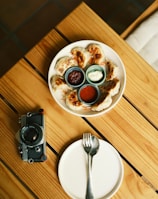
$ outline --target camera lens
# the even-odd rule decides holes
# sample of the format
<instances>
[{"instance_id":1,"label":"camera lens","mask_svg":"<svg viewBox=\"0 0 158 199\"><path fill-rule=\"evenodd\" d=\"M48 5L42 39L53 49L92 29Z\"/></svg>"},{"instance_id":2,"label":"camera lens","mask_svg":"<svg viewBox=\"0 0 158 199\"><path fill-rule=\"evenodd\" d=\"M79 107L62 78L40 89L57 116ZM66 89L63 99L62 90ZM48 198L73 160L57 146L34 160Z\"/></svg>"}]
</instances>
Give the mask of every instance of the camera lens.
<instances>
[{"instance_id":1,"label":"camera lens","mask_svg":"<svg viewBox=\"0 0 158 199\"><path fill-rule=\"evenodd\" d=\"M21 129L21 138L25 144L32 146L36 145L37 144L41 141L43 135L42 132L41 128L37 125L33 125L31 126L26 126Z\"/></svg>"},{"instance_id":2,"label":"camera lens","mask_svg":"<svg viewBox=\"0 0 158 199\"><path fill-rule=\"evenodd\" d=\"M24 139L30 143L32 143L36 141L38 137L38 133L36 129L32 127L30 127L26 129L24 133Z\"/></svg>"}]
</instances>

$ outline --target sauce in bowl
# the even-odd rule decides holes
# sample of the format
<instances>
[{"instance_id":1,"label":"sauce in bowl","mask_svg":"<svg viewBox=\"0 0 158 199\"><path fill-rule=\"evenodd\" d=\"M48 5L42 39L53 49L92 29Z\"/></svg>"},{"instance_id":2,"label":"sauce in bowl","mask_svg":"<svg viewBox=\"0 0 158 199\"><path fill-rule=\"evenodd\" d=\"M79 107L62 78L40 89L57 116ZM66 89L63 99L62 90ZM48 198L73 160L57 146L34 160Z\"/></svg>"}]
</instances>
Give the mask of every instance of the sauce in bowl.
<instances>
[{"instance_id":1,"label":"sauce in bowl","mask_svg":"<svg viewBox=\"0 0 158 199\"><path fill-rule=\"evenodd\" d=\"M89 80L93 82L100 82L98 81L102 80L103 76L104 76L102 71L98 70L94 70L96 71L89 72L88 75Z\"/></svg>"},{"instance_id":2,"label":"sauce in bowl","mask_svg":"<svg viewBox=\"0 0 158 199\"><path fill-rule=\"evenodd\" d=\"M67 70L65 73L65 80L68 85L74 88L78 88L78 87L82 86L82 85L85 81L85 75L84 71L80 68L76 66L75 66L73 67L72 67L68 69Z\"/></svg>"},{"instance_id":3,"label":"sauce in bowl","mask_svg":"<svg viewBox=\"0 0 158 199\"><path fill-rule=\"evenodd\" d=\"M84 78L84 76L82 72L77 70L74 70L68 74L68 82L73 85L78 85L82 83Z\"/></svg>"},{"instance_id":4,"label":"sauce in bowl","mask_svg":"<svg viewBox=\"0 0 158 199\"><path fill-rule=\"evenodd\" d=\"M105 81L106 77L106 72L104 68L104 67L97 65L91 65L91 67L90 65L86 71L86 79L90 84L99 85L100 85Z\"/></svg>"},{"instance_id":5,"label":"sauce in bowl","mask_svg":"<svg viewBox=\"0 0 158 199\"><path fill-rule=\"evenodd\" d=\"M85 84L87 85L82 86L79 91L79 99L83 102L88 104L92 104L96 102L98 100L99 94L99 89L95 86L89 84Z\"/></svg>"}]
</instances>

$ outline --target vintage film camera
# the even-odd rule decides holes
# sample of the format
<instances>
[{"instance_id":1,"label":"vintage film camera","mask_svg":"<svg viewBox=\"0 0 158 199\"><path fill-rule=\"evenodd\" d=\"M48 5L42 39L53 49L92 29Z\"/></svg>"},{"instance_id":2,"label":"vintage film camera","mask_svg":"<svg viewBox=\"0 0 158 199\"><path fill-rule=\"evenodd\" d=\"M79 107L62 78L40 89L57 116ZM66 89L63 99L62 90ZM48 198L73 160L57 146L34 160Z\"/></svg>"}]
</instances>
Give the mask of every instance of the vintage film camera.
<instances>
[{"instance_id":1,"label":"vintage film camera","mask_svg":"<svg viewBox=\"0 0 158 199\"><path fill-rule=\"evenodd\" d=\"M27 161L30 163L37 162L42 162L46 160L46 148L44 122L44 116L43 109L40 109L39 112L37 112L33 113L29 112L25 115L22 115L19 119L19 123L21 124L21 128L18 132L19 148L20 153L22 158L22 160Z\"/></svg>"}]
</instances>

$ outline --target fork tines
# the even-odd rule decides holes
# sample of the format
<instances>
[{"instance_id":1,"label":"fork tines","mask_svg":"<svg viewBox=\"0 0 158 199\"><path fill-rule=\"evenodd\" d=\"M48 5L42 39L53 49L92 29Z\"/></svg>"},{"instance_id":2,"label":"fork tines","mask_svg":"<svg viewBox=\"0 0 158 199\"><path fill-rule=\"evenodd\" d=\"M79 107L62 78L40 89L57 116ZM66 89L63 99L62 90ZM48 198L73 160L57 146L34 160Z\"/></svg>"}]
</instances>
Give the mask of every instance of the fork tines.
<instances>
[{"instance_id":1,"label":"fork tines","mask_svg":"<svg viewBox=\"0 0 158 199\"><path fill-rule=\"evenodd\" d=\"M83 136L83 145L88 146L86 147L91 147L92 142L91 135L92 137L91 133L84 133Z\"/></svg>"}]
</instances>

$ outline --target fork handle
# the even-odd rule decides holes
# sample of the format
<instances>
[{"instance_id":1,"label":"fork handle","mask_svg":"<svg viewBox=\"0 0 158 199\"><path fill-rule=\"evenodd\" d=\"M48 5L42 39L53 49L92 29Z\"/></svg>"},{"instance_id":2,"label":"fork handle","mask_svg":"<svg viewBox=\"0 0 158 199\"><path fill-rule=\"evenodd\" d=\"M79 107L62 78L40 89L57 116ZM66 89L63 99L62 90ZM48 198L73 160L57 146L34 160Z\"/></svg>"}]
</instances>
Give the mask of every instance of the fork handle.
<instances>
[{"instance_id":1,"label":"fork handle","mask_svg":"<svg viewBox=\"0 0 158 199\"><path fill-rule=\"evenodd\" d=\"M94 197L92 191L92 157L89 153L88 155L88 177L87 184L86 195L86 199L94 199Z\"/></svg>"}]
</instances>

